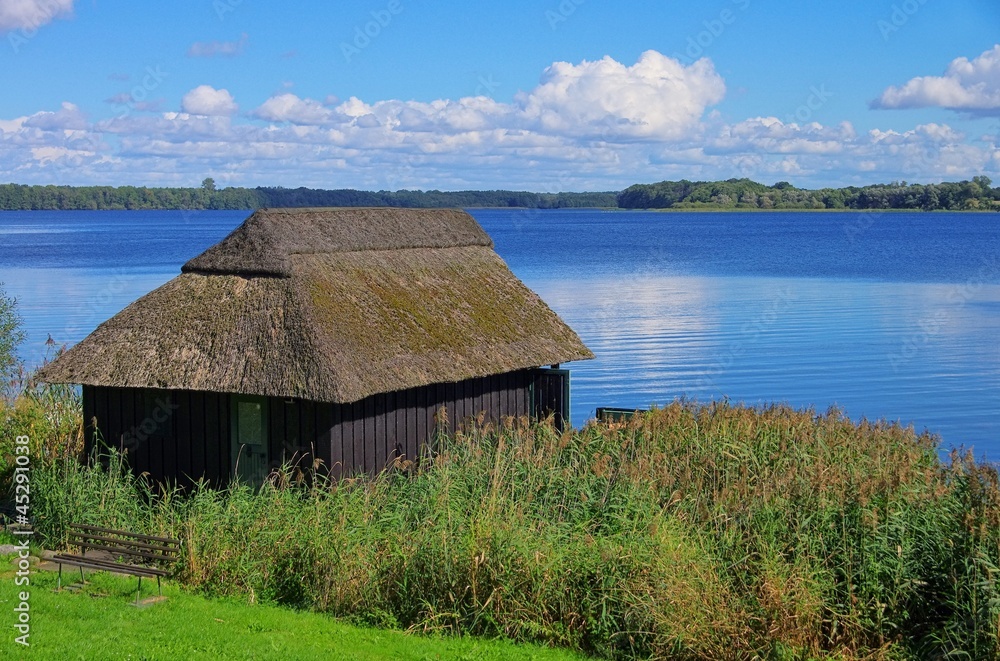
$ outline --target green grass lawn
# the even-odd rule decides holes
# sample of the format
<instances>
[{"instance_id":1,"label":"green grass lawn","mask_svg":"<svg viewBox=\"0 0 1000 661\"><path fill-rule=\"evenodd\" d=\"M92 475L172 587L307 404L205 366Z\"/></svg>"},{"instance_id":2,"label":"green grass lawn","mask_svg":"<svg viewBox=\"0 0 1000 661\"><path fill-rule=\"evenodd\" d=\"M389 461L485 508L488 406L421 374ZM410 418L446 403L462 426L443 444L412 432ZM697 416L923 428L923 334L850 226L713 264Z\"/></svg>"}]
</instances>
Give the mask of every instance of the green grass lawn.
<instances>
[{"instance_id":1,"label":"green grass lawn","mask_svg":"<svg viewBox=\"0 0 1000 661\"><path fill-rule=\"evenodd\" d=\"M0 558L0 631L5 632L0 644L0 658L77 659L314 659L536 659L540 661L578 659L582 658L566 651L469 638L419 636L400 632L353 627L320 614L266 605L255 605L232 599L211 599L183 591L176 583L164 584L166 600L141 609L130 605L135 597L136 579L100 573L87 574L88 585L78 592L55 592L56 572L31 570L29 588L16 586L14 570L9 557ZM26 648L14 641L18 592L27 589L30 593L30 647ZM79 570L64 566L64 584L79 580ZM143 597L155 595L155 583L143 582Z\"/></svg>"}]
</instances>

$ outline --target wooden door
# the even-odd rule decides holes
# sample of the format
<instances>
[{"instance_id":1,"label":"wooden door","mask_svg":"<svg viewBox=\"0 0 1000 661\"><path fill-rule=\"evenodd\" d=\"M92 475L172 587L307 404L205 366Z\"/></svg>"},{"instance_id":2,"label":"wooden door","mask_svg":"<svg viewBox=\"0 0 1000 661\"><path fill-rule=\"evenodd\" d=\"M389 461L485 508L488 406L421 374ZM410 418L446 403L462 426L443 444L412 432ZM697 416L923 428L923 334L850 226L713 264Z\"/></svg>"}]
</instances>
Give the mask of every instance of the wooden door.
<instances>
[{"instance_id":1,"label":"wooden door","mask_svg":"<svg viewBox=\"0 0 1000 661\"><path fill-rule=\"evenodd\" d=\"M243 483L253 487L258 487L262 485L266 476L269 464L267 407L265 397L233 396L232 406L231 459L234 468L233 475Z\"/></svg>"}]
</instances>

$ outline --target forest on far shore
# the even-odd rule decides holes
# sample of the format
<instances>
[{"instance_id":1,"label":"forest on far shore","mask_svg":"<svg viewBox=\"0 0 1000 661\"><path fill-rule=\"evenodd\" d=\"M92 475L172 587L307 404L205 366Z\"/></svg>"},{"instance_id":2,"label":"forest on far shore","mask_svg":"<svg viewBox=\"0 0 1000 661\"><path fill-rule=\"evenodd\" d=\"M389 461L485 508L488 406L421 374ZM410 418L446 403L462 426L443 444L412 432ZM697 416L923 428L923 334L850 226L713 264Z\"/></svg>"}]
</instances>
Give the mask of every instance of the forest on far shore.
<instances>
[{"instance_id":1,"label":"forest on far shore","mask_svg":"<svg viewBox=\"0 0 1000 661\"><path fill-rule=\"evenodd\" d=\"M685 180L633 185L620 192L574 192L546 193L500 190L468 191L409 190L383 191L270 187L216 187L214 180L207 177L199 187L73 186L0 184L0 210L226 210L278 207L333 206L438 207L597 208L705 210L751 209L844 210L1000 210L1000 187L994 188L988 176L975 176L969 181L916 184L904 182L840 188L802 189L783 181L769 186L745 178L711 182Z\"/></svg>"},{"instance_id":2,"label":"forest on far shore","mask_svg":"<svg viewBox=\"0 0 1000 661\"><path fill-rule=\"evenodd\" d=\"M826 188L815 190L801 189L783 181L769 186L746 179L733 179L715 182L665 181L653 184L636 184L617 195L617 207L633 209L668 208L679 209L844 209L864 210L885 209L912 210L1000 210L1000 188L993 188L991 180L985 176L975 176L971 181L947 182L936 184L909 184L904 181L858 187Z\"/></svg>"}]
</instances>

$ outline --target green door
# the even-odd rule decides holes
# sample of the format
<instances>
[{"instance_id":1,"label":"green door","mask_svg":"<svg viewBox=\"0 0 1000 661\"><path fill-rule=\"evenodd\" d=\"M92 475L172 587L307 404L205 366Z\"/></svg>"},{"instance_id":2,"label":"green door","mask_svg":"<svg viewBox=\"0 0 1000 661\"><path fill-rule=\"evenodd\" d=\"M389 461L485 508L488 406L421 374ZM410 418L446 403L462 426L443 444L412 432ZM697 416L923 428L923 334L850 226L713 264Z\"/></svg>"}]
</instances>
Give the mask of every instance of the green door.
<instances>
[{"instance_id":1,"label":"green door","mask_svg":"<svg viewBox=\"0 0 1000 661\"><path fill-rule=\"evenodd\" d=\"M261 397L234 396L232 400L232 437L231 458L234 476L243 483L255 488L262 485L266 476L269 458L267 432L266 399Z\"/></svg>"}]
</instances>

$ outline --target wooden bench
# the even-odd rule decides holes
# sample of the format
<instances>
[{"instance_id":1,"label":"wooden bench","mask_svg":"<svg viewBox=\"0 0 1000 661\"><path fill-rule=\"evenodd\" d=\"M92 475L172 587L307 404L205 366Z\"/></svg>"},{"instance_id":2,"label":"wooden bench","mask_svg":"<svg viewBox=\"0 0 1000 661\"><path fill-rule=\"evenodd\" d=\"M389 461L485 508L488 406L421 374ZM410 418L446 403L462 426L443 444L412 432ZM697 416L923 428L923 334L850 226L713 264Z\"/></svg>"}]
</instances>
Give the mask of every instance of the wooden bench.
<instances>
[{"instance_id":1,"label":"wooden bench","mask_svg":"<svg viewBox=\"0 0 1000 661\"><path fill-rule=\"evenodd\" d=\"M80 549L80 554L62 553L53 556L51 560L59 565L57 591L61 589L62 564L80 567L81 580L84 580L84 569L115 572L137 576L139 581L136 600L138 605L141 591L141 579L156 577L159 596L162 596L161 578L169 574L163 567L179 559L180 547L179 541L171 538L151 536L81 524L69 524L69 544Z\"/></svg>"},{"instance_id":2,"label":"wooden bench","mask_svg":"<svg viewBox=\"0 0 1000 661\"><path fill-rule=\"evenodd\" d=\"M648 409L627 408L607 407L597 407L595 416L598 421L617 422L624 422L629 420L634 417L637 413L642 413L648 411Z\"/></svg>"}]
</instances>

